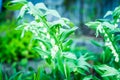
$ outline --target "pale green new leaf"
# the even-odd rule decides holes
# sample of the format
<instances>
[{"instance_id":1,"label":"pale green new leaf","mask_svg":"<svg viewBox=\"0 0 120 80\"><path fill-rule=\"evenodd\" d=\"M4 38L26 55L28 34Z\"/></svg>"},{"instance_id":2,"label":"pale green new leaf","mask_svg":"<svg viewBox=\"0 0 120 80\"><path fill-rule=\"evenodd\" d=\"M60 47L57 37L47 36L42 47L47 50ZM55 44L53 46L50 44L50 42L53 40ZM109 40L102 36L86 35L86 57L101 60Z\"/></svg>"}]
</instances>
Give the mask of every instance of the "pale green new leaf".
<instances>
[{"instance_id":1,"label":"pale green new leaf","mask_svg":"<svg viewBox=\"0 0 120 80\"><path fill-rule=\"evenodd\" d=\"M43 11L41 11L37 8L30 2L28 4L29 11L28 11L30 15L33 15L34 17L39 16L43 17L45 15L41 12Z\"/></svg>"},{"instance_id":2,"label":"pale green new leaf","mask_svg":"<svg viewBox=\"0 0 120 80\"><path fill-rule=\"evenodd\" d=\"M89 22L85 24L90 28L94 30L96 30L98 26L101 22L95 21L97 22Z\"/></svg>"},{"instance_id":3,"label":"pale green new leaf","mask_svg":"<svg viewBox=\"0 0 120 80\"><path fill-rule=\"evenodd\" d=\"M57 11L55 10L49 10L51 9L47 10L46 15L52 15L58 18L62 18L61 17Z\"/></svg>"},{"instance_id":4,"label":"pale green new leaf","mask_svg":"<svg viewBox=\"0 0 120 80\"><path fill-rule=\"evenodd\" d=\"M67 60L66 63L68 66L69 64L70 72L71 72L75 71L76 67L76 66L75 62L71 60Z\"/></svg>"},{"instance_id":5,"label":"pale green new leaf","mask_svg":"<svg viewBox=\"0 0 120 80\"><path fill-rule=\"evenodd\" d=\"M115 25L111 24L108 22L104 22L102 23L103 27L104 27L104 26L112 30L114 30L116 28Z\"/></svg>"},{"instance_id":6,"label":"pale green new leaf","mask_svg":"<svg viewBox=\"0 0 120 80\"><path fill-rule=\"evenodd\" d=\"M113 12L112 11L108 11L104 16L104 18L110 15L112 15Z\"/></svg>"},{"instance_id":7,"label":"pale green new leaf","mask_svg":"<svg viewBox=\"0 0 120 80\"><path fill-rule=\"evenodd\" d=\"M104 64L105 65L100 65L96 66L97 69L103 72L102 77L111 76L118 75L119 74L118 70L115 69L115 68L108 66Z\"/></svg>"},{"instance_id":8,"label":"pale green new leaf","mask_svg":"<svg viewBox=\"0 0 120 80\"><path fill-rule=\"evenodd\" d=\"M77 58L75 54L73 53L67 52L63 52L63 56L66 58L76 60Z\"/></svg>"},{"instance_id":9,"label":"pale green new leaf","mask_svg":"<svg viewBox=\"0 0 120 80\"><path fill-rule=\"evenodd\" d=\"M88 62L87 64L85 57L81 56L80 57L78 60L78 63L77 64L78 68L82 68L84 70L89 71L89 69L91 66Z\"/></svg>"},{"instance_id":10,"label":"pale green new leaf","mask_svg":"<svg viewBox=\"0 0 120 80\"><path fill-rule=\"evenodd\" d=\"M64 72L67 80L71 80L70 77L70 70L69 65L68 65L64 63L63 66L64 64Z\"/></svg>"},{"instance_id":11,"label":"pale green new leaf","mask_svg":"<svg viewBox=\"0 0 120 80\"><path fill-rule=\"evenodd\" d=\"M47 10L47 8L44 3L38 3L34 6L39 9Z\"/></svg>"},{"instance_id":12,"label":"pale green new leaf","mask_svg":"<svg viewBox=\"0 0 120 80\"><path fill-rule=\"evenodd\" d=\"M25 29L22 30L21 38L23 38L25 34Z\"/></svg>"},{"instance_id":13,"label":"pale green new leaf","mask_svg":"<svg viewBox=\"0 0 120 80\"><path fill-rule=\"evenodd\" d=\"M24 16L26 11L27 11L27 6L25 4L21 9L19 15L18 14L18 19L20 18L24 18L22 17Z\"/></svg>"}]
</instances>

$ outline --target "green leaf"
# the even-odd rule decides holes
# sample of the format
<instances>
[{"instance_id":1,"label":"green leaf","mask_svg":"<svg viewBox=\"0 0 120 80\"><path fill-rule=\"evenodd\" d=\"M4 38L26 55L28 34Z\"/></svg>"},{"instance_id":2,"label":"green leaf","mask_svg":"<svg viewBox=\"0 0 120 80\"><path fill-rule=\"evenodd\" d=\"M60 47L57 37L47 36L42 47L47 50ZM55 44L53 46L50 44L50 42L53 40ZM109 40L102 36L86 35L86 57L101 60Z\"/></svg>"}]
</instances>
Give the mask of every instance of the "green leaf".
<instances>
[{"instance_id":1,"label":"green leaf","mask_svg":"<svg viewBox=\"0 0 120 80\"><path fill-rule=\"evenodd\" d=\"M52 15L58 18L62 18L61 17L57 11L55 10L47 10L46 15Z\"/></svg>"},{"instance_id":2,"label":"green leaf","mask_svg":"<svg viewBox=\"0 0 120 80\"><path fill-rule=\"evenodd\" d=\"M9 1L6 5L5 3L5 8L9 9L10 10L17 10L21 9L22 5L23 7L25 3L26 5L27 1L25 0L12 0L14 1Z\"/></svg>"},{"instance_id":3,"label":"green leaf","mask_svg":"<svg viewBox=\"0 0 120 80\"><path fill-rule=\"evenodd\" d=\"M44 3L38 3L34 6L39 9L47 10L47 8Z\"/></svg>"},{"instance_id":4,"label":"green leaf","mask_svg":"<svg viewBox=\"0 0 120 80\"><path fill-rule=\"evenodd\" d=\"M64 67L63 63L64 65L63 58L60 52L58 52L56 56L57 58L57 66L60 72L64 75L65 75L64 72Z\"/></svg>"},{"instance_id":5,"label":"green leaf","mask_svg":"<svg viewBox=\"0 0 120 80\"><path fill-rule=\"evenodd\" d=\"M92 42L95 46L103 48L102 47L104 46L98 42L99 41L91 40L91 44Z\"/></svg>"},{"instance_id":6,"label":"green leaf","mask_svg":"<svg viewBox=\"0 0 120 80\"><path fill-rule=\"evenodd\" d=\"M68 52L63 52L63 56L66 58L76 60L77 58L75 54Z\"/></svg>"},{"instance_id":7,"label":"green leaf","mask_svg":"<svg viewBox=\"0 0 120 80\"><path fill-rule=\"evenodd\" d=\"M25 57L24 60L23 58L20 62L20 64L23 66L27 65L28 61Z\"/></svg>"},{"instance_id":8,"label":"green leaf","mask_svg":"<svg viewBox=\"0 0 120 80\"><path fill-rule=\"evenodd\" d=\"M93 76L91 75L87 75L87 76L82 79L85 80L89 80L93 79Z\"/></svg>"},{"instance_id":9,"label":"green leaf","mask_svg":"<svg viewBox=\"0 0 120 80\"><path fill-rule=\"evenodd\" d=\"M9 80L9 79L6 73L5 75L5 80Z\"/></svg>"},{"instance_id":10,"label":"green leaf","mask_svg":"<svg viewBox=\"0 0 120 80\"><path fill-rule=\"evenodd\" d=\"M27 6L25 4L21 9L19 15L18 14L18 19L23 18L23 15L24 17L26 10L27 12Z\"/></svg>"},{"instance_id":11,"label":"green leaf","mask_svg":"<svg viewBox=\"0 0 120 80\"><path fill-rule=\"evenodd\" d=\"M75 26L73 22L72 23L69 19L65 18L62 18L63 21L64 19L65 24L66 24L70 27L74 27Z\"/></svg>"},{"instance_id":12,"label":"green leaf","mask_svg":"<svg viewBox=\"0 0 120 80\"><path fill-rule=\"evenodd\" d=\"M116 21L119 17L120 13L120 5L118 8L117 6L113 12L113 17Z\"/></svg>"},{"instance_id":13,"label":"green leaf","mask_svg":"<svg viewBox=\"0 0 120 80\"><path fill-rule=\"evenodd\" d=\"M34 17L38 16L42 17L46 14L41 13L43 12L37 8L30 2L28 2L28 5L29 11L28 11L30 15L33 15Z\"/></svg>"},{"instance_id":14,"label":"green leaf","mask_svg":"<svg viewBox=\"0 0 120 80\"><path fill-rule=\"evenodd\" d=\"M52 48L52 46L49 41L43 39L39 37L34 37L33 40L37 40L43 43L46 48L47 50L48 48L48 50Z\"/></svg>"},{"instance_id":15,"label":"green leaf","mask_svg":"<svg viewBox=\"0 0 120 80\"><path fill-rule=\"evenodd\" d=\"M118 70L115 69L115 68L108 66L104 64L105 65L97 65L96 68L101 71L103 72L99 72L102 74L102 77L112 76L117 75L119 74Z\"/></svg>"},{"instance_id":16,"label":"green leaf","mask_svg":"<svg viewBox=\"0 0 120 80\"><path fill-rule=\"evenodd\" d=\"M68 39L70 40L65 41L62 46L64 47L62 47L63 51L70 51L71 49L71 45L73 42L73 40L72 39Z\"/></svg>"},{"instance_id":17,"label":"green leaf","mask_svg":"<svg viewBox=\"0 0 120 80\"><path fill-rule=\"evenodd\" d=\"M112 30L116 29L115 28L114 26L116 26L108 22L103 22L102 25Z\"/></svg>"},{"instance_id":18,"label":"green leaf","mask_svg":"<svg viewBox=\"0 0 120 80\"><path fill-rule=\"evenodd\" d=\"M70 77L70 69L68 65L67 64L63 64L64 66L64 72L67 80L71 80Z\"/></svg>"},{"instance_id":19,"label":"green leaf","mask_svg":"<svg viewBox=\"0 0 120 80\"><path fill-rule=\"evenodd\" d=\"M70 72L74 72L74 71L76 67L75 61L68 59L66 62L67 65L69 65L70 71Z\"/></svg>"},{"instance_id":20,"label":"green leaf","mask_svg":"<svg viewBox=\"0 0 120 80\"><path fill-rule=\"evenodd\" d=\"M95 22L89 22L85 24L90 28L94 30L96 30L98 26L98 25L101 23L97 21Z\"/></svg>"},{"instance_id":21,"label":"green leaf","mask_svg":"<svg viewBox=\"0 0 120 80\"><path fill-rule=\"evenodd\" d=\"M2 64L0 64L0 80L3 80L2 68Z\"/></svg>"},{"instance_id":22,"label":"green leaf","mask_svg":"<svg viewBox=\"0 0 120 80\"><path fill-rule=\"evenodd\" d=\"M11 76L9 80L13 80L23 72L21 71L16 73L12 76Z\"/></svg>"},{"instance_id":23,"label":"green leaf","mask_svg":"<svg viewBox=\"0 0 120 80\"><path fill-rule=\"evenodd\" d=\"M39 53L43 58L48 58L48 57L50 53L46 51L44 51L39 47L34 47L33 49Z\"/></svg>"},{"instance_id":24,"label":"green leaf","mask_svg":"<svg viewBox=\"0 0 120 80\"><path fill-rule=\"evenodd\" d=\"M65 21L61 19L59 20L54 21L50 24L52 24L51 28L55 26L56 25L61 25L61 27L65 27L69 29L70 27L64 22Z\"/></svg>"},{"instance_id":25,"label":"green leaf","mask_svg":"<svg viewBox=\"0 0 120 80\"><path fill-rule=\"evenodd\" d=\"M81 56L80 57L77 61L77 67L89 72L89 67L90 69L91 65L87 63L85 57Z\"/></svg>"},{"instance_id":26,"label":"green leaf","mask_svg":"<svg viewBox=\"0 0 120 80\"><path fill-rule=\"evenodd\" d=\"M60 37L60 41L63 42L64 42L64 40L70 36L77 28L78 27L74 27L66 31L61 33Z\"/></svg>"},{"instance_id":27,"label":"green leaf","mask_svg":"<svg viewBox=\"0 0 120 80\"><path fill-rule=\"evenodd\" d=\"M110 20L108 19L98 19L95 21L102 22L110 22Z\"/></svg>"},{"instance_id":28,"label":"green leaf","mask_svg":"<svg viewBox=\"0 0 120 80\"><path fill-rule=\"evenodd\" d=\"M68 46L72 44L74 42L72 41L74 40L71 39L67 40L64 44L63 42L63 46Z\"/></svg>"},{"instance_id":29,"label":"green leaf","mask_svg":"<svg viewBox=\"0 0 120 80\"><path fill-rule=\"evenodd\" d=\"M40 66L37 70L36 77L35 75L35 80L40 80L41 76L40 73L42 70Z\"/></svg>"},{"instance_id":30,"label":"green leaf","mask_svg":"<svg viewBox=\"0 0 120 80\"><path fill-rule=\"evenodd\" d=\"M23 38L25 33L25 29L23 29L21 36L21 38Z\"/></svg>"},{"instance_id":31,"label":"green leaf","mask_svg":"<svg viewBox=\"0 0 120 80\"><path fill-rule=\"evenodd\" d=\"M107 12L104 16L104 18L110 15L112 15L113 12L111 11L107 11Z\"/></svg>"},{"instance_id":32,"label":"green leaf","mask_svg":"<svg viewBox=\"0 0 120 80\"><path fill-rule=\"evenodd\" d=\"M115 36L115 41L120 41L120 35L116 35L118 36Z\"/></svg>"},{"instance_id":33,"label":"green leaf","mask_svg":"<svg viewBox=\"0 0 120 80\"><path fill-rule=\"evenodd\" d=\"M77 68L77 72L83 75L86 75L85 71L83 69L79 68Z\"/></svg>"}]
</instances>

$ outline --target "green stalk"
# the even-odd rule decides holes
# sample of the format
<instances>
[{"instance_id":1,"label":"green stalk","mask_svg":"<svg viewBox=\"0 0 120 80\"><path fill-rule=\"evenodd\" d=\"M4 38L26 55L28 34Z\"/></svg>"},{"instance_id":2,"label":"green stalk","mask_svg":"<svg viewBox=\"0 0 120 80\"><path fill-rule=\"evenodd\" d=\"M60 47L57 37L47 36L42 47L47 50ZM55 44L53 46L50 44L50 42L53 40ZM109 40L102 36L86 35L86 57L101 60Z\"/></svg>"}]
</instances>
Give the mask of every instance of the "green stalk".
<instances>
[{"instance_id":1,"label":"green stalk","mask_svg":"<svg viewBox=\"0 0 120 80\"><path fill-rule=\"evenodd\" d=\"M110 42L110 46L107 46L112 50L112 54L113 53L115 57L115 61L118 62L119 60L119 59L116 47L115 46L112 39L106 29L103 27L104 33L105 31L106 37L104 34L104 38L105 36Z\"/></svg>"}]
</instances>

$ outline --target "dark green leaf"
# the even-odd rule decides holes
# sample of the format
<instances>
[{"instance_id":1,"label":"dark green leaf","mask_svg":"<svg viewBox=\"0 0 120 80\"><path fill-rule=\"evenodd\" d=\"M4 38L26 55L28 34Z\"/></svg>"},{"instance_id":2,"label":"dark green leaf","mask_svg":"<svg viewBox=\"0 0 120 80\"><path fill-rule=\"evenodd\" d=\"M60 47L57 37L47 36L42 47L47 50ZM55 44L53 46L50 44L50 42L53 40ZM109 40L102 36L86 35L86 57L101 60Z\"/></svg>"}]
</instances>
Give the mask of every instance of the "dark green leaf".
<instances>
[{"instance_id":1,"label":"dark green leaf","mask_svg":"<svg viewBox=\"0 0 120 80\"><path fill-rule=\"evenodd\" d=\"M2 64L0 64L0 80L3 80L3 76L2 69Z\"/></svg>"},{"instance_id":2,"label":"dark green leaf","mask_svg":"<svg viewBox=\"0 0 120 80\"><path fill-rule=\"evenodd\" d=\"M12 76L11 76L9 80L13 80L23 72L21 71L16 73Z\"/></svg>"}]
</instances>

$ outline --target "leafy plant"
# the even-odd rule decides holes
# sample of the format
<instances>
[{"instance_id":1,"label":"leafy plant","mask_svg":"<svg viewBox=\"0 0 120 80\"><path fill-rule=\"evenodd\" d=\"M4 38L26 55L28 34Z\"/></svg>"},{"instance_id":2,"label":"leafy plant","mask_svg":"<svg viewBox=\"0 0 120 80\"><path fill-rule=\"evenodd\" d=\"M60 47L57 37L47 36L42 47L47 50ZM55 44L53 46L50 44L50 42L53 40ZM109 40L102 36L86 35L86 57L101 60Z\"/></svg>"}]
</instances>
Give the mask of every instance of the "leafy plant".
<instances>
[{"instance_id":1,"label":"leafy plant","mask_svg":"<svg viewBox=\"0 0 120 80\"><path fill-rule=\"evenodd\" d=\"M103 38L104 42L104 45L99 44L96 40L91 42L104 50L101 54L90 55L89 52L84 54L79 55L79 56L74 53L74 50L71 50L71 45L73 41L74 40L69 37L76 29L76 28L72 22L66 18L61 17L57 11L49 9L42 3L37 3L39 4L34 5L30 2L28 2L25 0L16 0L15 2L13 1L10 3L20 7L16 9L21 9L18 18L18 20L19 26L15 29L22 30L22 35L20 36L24 37L25 32L32 32L33 36L32 40L35 40L39 42L38 46L34 48L39 54L45 62L44 66L40 66L36 72L33 71L28 77L28 79L41 80L79 80L77 79L84 80L91 80L89 79L98 80L119 80L120 78L120 68L119 70L120 65L119 56L120 56L119 43L120 30L119 29L120 7L117 7L114 11L110 11L104 16L106 17L110 14L112 15L112 19L108 19L104 18L105 19L99 19L94 22L90 22L86 24L94 30L96 30L96 35L97 37L99 33ZM31 21L26 22L24 16L27 14L31 16L35 18ZM50 16L54 17L52 21L49 20L48 16ZM22 74L17 73L17 78L23 76ZM91 59L94 55L95 59ZM12 7L11 5L11 9L13 8L14 10L14 6ZM23 4L20 6L18 5Z\"/></svg>"},{"instance_id":2,"label":"leafy plant","mask_svg":"<svg viewBox=\"0 0 120 80\"><path fill-rule=\"evenodd\" d=\"M21 4L23 5L19 7L21 8L20 13L18 16L18 20L19 26L15 29L22 30L22 37L24 36L25 32L29 31L33 33L33 40L39 41L38 42L39 44L40 45L34 48L41 56L43 60L45 60L46 67L43 67L42 70L44 71L44 75L41 71L41 69L37 71L40 71L36 74L35 75L35 79L50 80L50 79L61 80L65 79L68 80L76 79L74 80L80 79L93 78L90 76L85 78L86 75L92 73L88 70L91 68L92 68L90 64L88 64L87 59L88 61L91 57L87 54L81 55L78 57L71 51L71 45L73 41L69 36L77 29L71 21L66 18L61 17L57 11L49 9L42 3L37 3L39 4L34 5L30 2L26 2L25 0L22 1L18 0L14 1L16 2L12 1L11 3L19 6L19 4ZM28 14L34 18L32 21L28 22L25 21L24 16L24 15ZM53 18L53 20L51 21L47 18L50 16L54 17ZM42 77L39 78L40 75L42 75ZM45 76L49 76L50 77L47 77ZM12 10L12 5L11 8ZM22 25L21 23L22 21ZM16 3L17 1L17 4ZM13 8L14 10L14 7ZM48 79L45 79L46 78Z\"/></svg>"},{"instance_id":3,"label":"leafy plant","mask_svg":"<svg viewBox=\"0 0 120 80\"><path fill-rule=\"evenodd\" d=\"M120 56L119 52L120 54L120 45L119 47L120 43L119 45L120 38L119 40L120 33L119 35L120 31L119 25L120 21L119 23L120 15L120 7L116 7L114 11L108 11L104 17L104 19L99 19L94 22L90 22L85 25L87 25L91 28L95 30L96 30L96 35L97 37L99 33L101 37L102 36L104 41L104 45L100 45L99 47L103 48L103 51L101 55L100 53L100 57L97 60L99 61L95 62L95 69L100 76L103 77L100 79L109 80L114 80L114 79L118 80L120 79L119 74L120 76L119 72L120 73L119 69L120 65L119 66L120 61L119 60ZM110 19L106 19L110 17L111 17L113 18ZM94 43L95 43L99 45L99 43L93 42Z\"/></svg>"},{"instance_id":4,"label":"leafy plant","mask_svg":"<svg viewBox=\"0 0 120 80\"><path fill-rule=\"evenodd\" d=\"M33 47L33 46L37 45L35 41L31 43L30 42L31 37L32 39L31 33L26 33L25 37L21 39L20 37L21 33L21 31L17 31L15 30L16 24L15 20L10 21L12 22L9 21L1 23L0 28L1 26L0 31L0 62L5 63L12 63L17 61L21 61L22 59L26 59L26 60L30 59L34 59L39 57L38 53L37 55L36 52L32 49Z\"/></svg>"}]
</instances>

